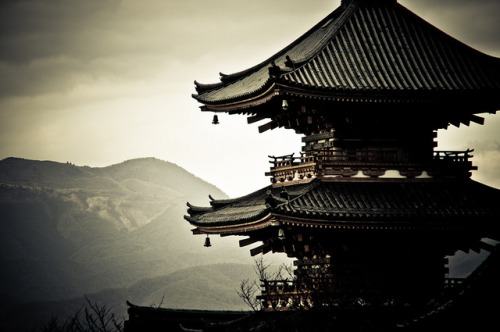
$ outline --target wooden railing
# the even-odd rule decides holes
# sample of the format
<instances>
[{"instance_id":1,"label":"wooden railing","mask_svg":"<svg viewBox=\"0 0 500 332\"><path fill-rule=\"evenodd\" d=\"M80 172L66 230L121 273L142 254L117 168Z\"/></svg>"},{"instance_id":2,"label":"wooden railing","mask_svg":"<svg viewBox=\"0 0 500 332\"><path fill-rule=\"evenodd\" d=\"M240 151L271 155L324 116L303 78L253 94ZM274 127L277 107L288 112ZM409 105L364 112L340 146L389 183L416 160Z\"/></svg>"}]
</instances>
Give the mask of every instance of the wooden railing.
<instances>
[{"instance_id":1,"label":"wooden railing","mask_svg":"<svg viewBox=\"0 0 500 332\"><path fill-rule=\"evenodd\" d=\"M261 283L262 290L262 294L280 294L292 292L296 291L296 286L295 281L291 280L284 279L282 280L262 280Z\"/></svg>"},{"instance_id":2,"label":"wooden railing","mask_svg":"<svg viewBox=\"0 0 500 332\"><path fill-rule=\"evenodd\" d=\"M299 157L292 154L281 156L269 156L271 165L273 164L272 168L278 168L296 166L306 163L329 164L344 162L361 162L384 163L399 163L403 164L414 163L420 163L412 161L410 155L406 152L400 149L375 149L371 150L317 150L306 153L301 153ZM468 160L473 157L470 153L474 151L470 149L464 151L433 151L432 162L465 163L470 161Z\"/></svg>"},{"instance_id":3,"label":"wooden railing","mask_svg":"<svg viewBox=\"0 0 500 332\"><path fill-rule=\"evenodd\" d=\"M280 280L262 280L261 282L262 292L267 294L284 293L297 291L296 280L282 279ZM444 281L443 288L447 289L451 288L455 288L461 286L466 279L464 278L445 278Z\"/></svg>"},{"instance_id":4,"label":"wooden railing","mask_svg":"<svg viewBox=\"0 0 500 332\"><path fill-rule=\"evenodd\" d=\"M468 172L477 168L473 166L470 160L473 150L469 149L465 151L435 151L427 158L413 155L404 149L389 149L367 149L337 150L325 149L310 151L296 156L292 154L281 156L270 156L271 170L266 175L272 176L273 183L282 181L285 179L289 181L294 178L297 172L303 179L306 174L309 178L313 173L317 175L328 169L339 168L361 169L365 168L385 170L398 170L406 174L410 174L418 169L446 175L467 176Z\"/></svg>"},{"instance_id":5,"label":"wooden railing","mask_svg":"<svg viewBox=\"0 0 500 332\"><path fill-rule=\"evenodd\" d=\"M262 300L265 308L272 307L276 310L284 310L295 302L297 306L299 301L305 303L314 296L313 292L319 292L325 296L329 296L328 300L332 303L352 303L354 299L359 300L359 293L341 292L334 290L334 283L330 282L329 284L324 283L316 285L321 287L314 287L315 285L304 283L299 283L295 280L282 279L284 280L261 280L261 294L256 298ZM442 286L444 291L455 291L464 284L465 278L445 278ZM388 305L387 301L380 302L376 297L363 299L373 304L378 303ZM397 299L395 297L391 303L395 304ZM309 301L309 306L313 303Z\"/></svg>"},{"instance_id":6,"label":"wooden railing","mask_svg":"<svg viewBox=\"0 0 500 332\"><path fill-rule=\"evenodd\" d=\"M465 151L435 151L434 154L434 158L432 158L436 161L443 161L456 163L460 163L469 162L469 159L473 157L474 156L469 153L471 153L475 150L472 149L468 149Z\"/></svg>"}]
</instances>

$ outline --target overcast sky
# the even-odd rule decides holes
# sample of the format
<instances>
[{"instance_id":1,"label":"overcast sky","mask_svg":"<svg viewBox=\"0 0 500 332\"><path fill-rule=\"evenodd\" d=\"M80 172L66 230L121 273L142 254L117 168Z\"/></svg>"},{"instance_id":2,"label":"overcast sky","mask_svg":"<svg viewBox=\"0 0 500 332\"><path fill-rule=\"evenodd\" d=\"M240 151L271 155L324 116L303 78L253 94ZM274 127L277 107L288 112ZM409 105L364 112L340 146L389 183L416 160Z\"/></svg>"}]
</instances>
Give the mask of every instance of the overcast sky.
<instances>
[{"instance_id":1,"label":"overcast sky","mask_svg":"<svg viewBox=\"0 0 500 332\"><path fill-rule=\"evenodd\" d=\"M231 196L240 196L270 184L264 173L269 167L267 155L281 155L300 151L300 137L290 130L278 129L258 134L258 124L246 125L246 117L222 115L218 127L211 124L212 114L199 112L198 103L190 97L195 92L193 81L208 83L218 82L218 72L230 73L243 70L264 60L297 38L338 6L340 0L211 0L184 0L180 1L152 0L29 0L2 0L0 4L0 159L12 156L31 159L48 160L100 167L139 157L153 157L173 162L219 187ZM490 55L500 56L500 0L399 0L401 4L456 38ZM473 125L439 133L439 149L457 149L476 148L475 163L480 168L474 178L500 188L500 115L487 116L485 126Z\"/></svg>"}]
</instances>

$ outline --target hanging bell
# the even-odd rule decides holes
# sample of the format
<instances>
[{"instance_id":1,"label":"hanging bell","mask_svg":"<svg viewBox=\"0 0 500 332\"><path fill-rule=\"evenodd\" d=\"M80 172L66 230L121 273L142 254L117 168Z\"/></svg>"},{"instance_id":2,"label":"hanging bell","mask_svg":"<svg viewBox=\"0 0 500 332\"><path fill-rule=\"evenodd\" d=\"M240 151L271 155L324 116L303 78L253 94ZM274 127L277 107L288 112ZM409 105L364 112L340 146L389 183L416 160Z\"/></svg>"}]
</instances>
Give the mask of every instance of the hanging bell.
<instances>
[{"instance_id":1,"label":"hanging bell","mask_svg":"<svg viewBox=\"0 0 500 332\"><path fill-rule=\"evenodd\" d=\"M285 238L285 234L284 229L280 228L278 231L278 239L280 240L284 240Z\"/></svg>"},{"instance_id":2,"label":"hanging bell","mask_svg":"<svg viewBox=\"0 0 500 332\"><path fill-rule=\"evenodd\" d=\"M205 240L204 247L211 247L211 244L209 236L207 235L206 239Z\"/></svg>"},{"instance_id":3,"label":"hanging bell","mask_svg":"<svg viewBox=\"0 0 500 332\"><path fill-rule=\"evenodd\" d=\"M219 124L218 116L215 114L214 113L212 124L216 125Z\"/></svg>"}]
</instances>

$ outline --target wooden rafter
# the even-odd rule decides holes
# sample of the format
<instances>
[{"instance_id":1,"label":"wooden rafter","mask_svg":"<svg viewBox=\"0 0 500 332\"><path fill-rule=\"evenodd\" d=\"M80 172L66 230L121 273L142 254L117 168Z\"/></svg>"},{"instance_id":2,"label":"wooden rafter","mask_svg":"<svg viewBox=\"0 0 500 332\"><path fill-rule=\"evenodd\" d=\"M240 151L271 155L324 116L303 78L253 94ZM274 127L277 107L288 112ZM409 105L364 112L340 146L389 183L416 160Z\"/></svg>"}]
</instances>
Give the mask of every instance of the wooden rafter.
<instances>
[{"instance_id":1,"label":"wooden rafter","mask_svg":"<svg viewBox=\"0 0 500 332\"><path fill-rule=\"evenodd\" d=\"M263 125L258 127L259 131L259 133L265 132L265 131L274 129L278 127L278 123L277 122L273 120Z\"/></svg>"},{"instance_id":2,"label":"wooden rafter","mask_svg":"<svg viewBox=\"0 0 500 332\"><path fill-rule=\"evenodd\" d=\"M252 244L259 241L258 239L251 237L249 238L243 239L239 241L239 246L242 247Z\"/></svg>"},{"instance_id":3,"label":"wooden rafter","mask_svg":"<svg viewBox=\"0 0 500 332\"><path fill-rule=\"evenodd\" d=\"M484 118L474 115L471 115L470 117L470 121L471 121L478 124L483 125L484 125Z\"/></svg>"},{"instance_id":4,"label":"wooden rafter","mask_svg":"<svg viewBox=\"0 0 500 332\"><path fill-rule=\"evenodd\" d=\"M260 121L267 118L267 116L263 115L255 115L253 116L249 116L247 119L247 123L250 124Z\"/></svg>"},{"instance_id":5,"label":"wooden rafter","mask_svg":"<svg viewBox=\"0 0 500 332\"><path fill-rule=\"evenodd\" d=\"M255 248L250 250L250 253L252 257L257 255L261 253L264 254L268 253L273 248L267 244L263 244Z\"/></svg>"}]
</instances>

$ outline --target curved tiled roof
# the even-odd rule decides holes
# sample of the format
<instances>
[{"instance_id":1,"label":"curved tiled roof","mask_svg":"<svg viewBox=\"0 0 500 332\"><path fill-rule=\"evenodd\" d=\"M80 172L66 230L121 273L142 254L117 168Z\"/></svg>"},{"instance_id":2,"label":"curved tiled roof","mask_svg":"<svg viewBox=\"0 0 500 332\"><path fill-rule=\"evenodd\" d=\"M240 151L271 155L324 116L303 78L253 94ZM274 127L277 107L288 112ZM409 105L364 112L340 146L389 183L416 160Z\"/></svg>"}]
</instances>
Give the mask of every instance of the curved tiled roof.
<instances>
[{"instance_id":1,"label":"curved tiled roof","mask_svg":"<svg viewBox=\"0 0 500 332\"><path fill-rule=\"evenodd\" d=\"M211 198L211 207L196 207L188 203L188 210L189 216L185 216L185 219L194 225L201 226L222 226L243 224L249 222L255 222L269 214L272 208L288 201L280 196L284 196L282 188L273 188L269 186L248 195L239 198L223 200L218 200ZM293 198L303 194L309 190L311 185L306 184L304 185L295 186L286 192L287 198Z\"/></svg>"},{"instance_id":2,"label":"curved tiled roof","mask_svg":"<svg viewBox=\"0 0 500 332\"><path fill-rule=\"evenodd\" d=\"M297 70L283 75L283 80L292 84L325 89L356 90L394 90L398 91L443 90L476 90L493 88L500 89L500 76L498 60L479 53L427 24L423 24L421 19L401 7L390 7L385 6L377 8L361 7L354 11L349 18L336 33L335 37L330 40L323 49Z\"/></svg>"},{"instance_id":3,"label":"curved tiled roof","mask_svg":"<svg viewBox=\"0 0 500 332\"><path fill-rule=\"evenodd\" d=\"M351 1L343 1L341 6L296 41L264 62L247 70L231 75L222 75L220 83L207 85L196 83L198 94L193 97L205 105L220 105L244 100L261 94L275 87L294 87L333 96L348 97L361 93L367 98L397 98L402 95L406 98L416 98L420 100L430 100L444 92L479 93L479 97L493 97L500 92L500 59L491 57L473 49L442 32L394 1Z\"/></svg>"},{"instance_id":4,"label":"curved tiled roof","mask_svg":"<svg viewBox=\"0 0 500 332\"><path fill-rule=\"evenodd\" d=\"M327 182L316 179L308 184L291 185L281 188L267 187L249 195L221 204L217 203L211 208L203 213L189 209L190 216L184 217L193 225L207 229L211 227L238 227L255 222L267 215L281 221L304 224L343 225L353 226L360 225L408 225L415 227L431 228L445 226L458 227L465 226L461 222L474 223L478 226L485 222L496 228L491 222L500 220L500 190L492 188L469 179L452 181L407 181L389 182L385 181L363 182Z\"/></svg>"},{"instance_id":5,"label":"curved tiled roof","mask_svg":"<svg viewBox=\"0 0 500 332\"><path fill-rule=\"evenodd\" d=\"M193 95L194 98L203 103L215 103L237 99L242 99L256 94L265 90L273 83L271 74L273 66L286 67L287 57L295 59L306 59L314 55L328 41L328 37L336 31L340 22L344 20L355 7L344 11L342 7L336 10L307 33L298 39L290 45L267 60L251 68L241 72L229 75L221 74L221 82L217 84L210 84L206 85L195 82L197 89L198 95Z\"/></svg>"},{"instance_id":6,"label":"curved tiled roof","mask_svg":"<svg viewBox=\"0 0 500 332\"><path fill-rule=\"evenodd\" d=\"M499 197L500 192L473 181L435 182L418 182L321 182L312 190L299 197L277 207L275 213L298 217L302 217L315 219L348 220L358 221L365 220L412 220L417 219L422 222L438 219L453 219L454 223L462 219L500 217L500 211L496 205ZM496 201L490 198L497 197Z\"/></svg>"}]
</instances>

